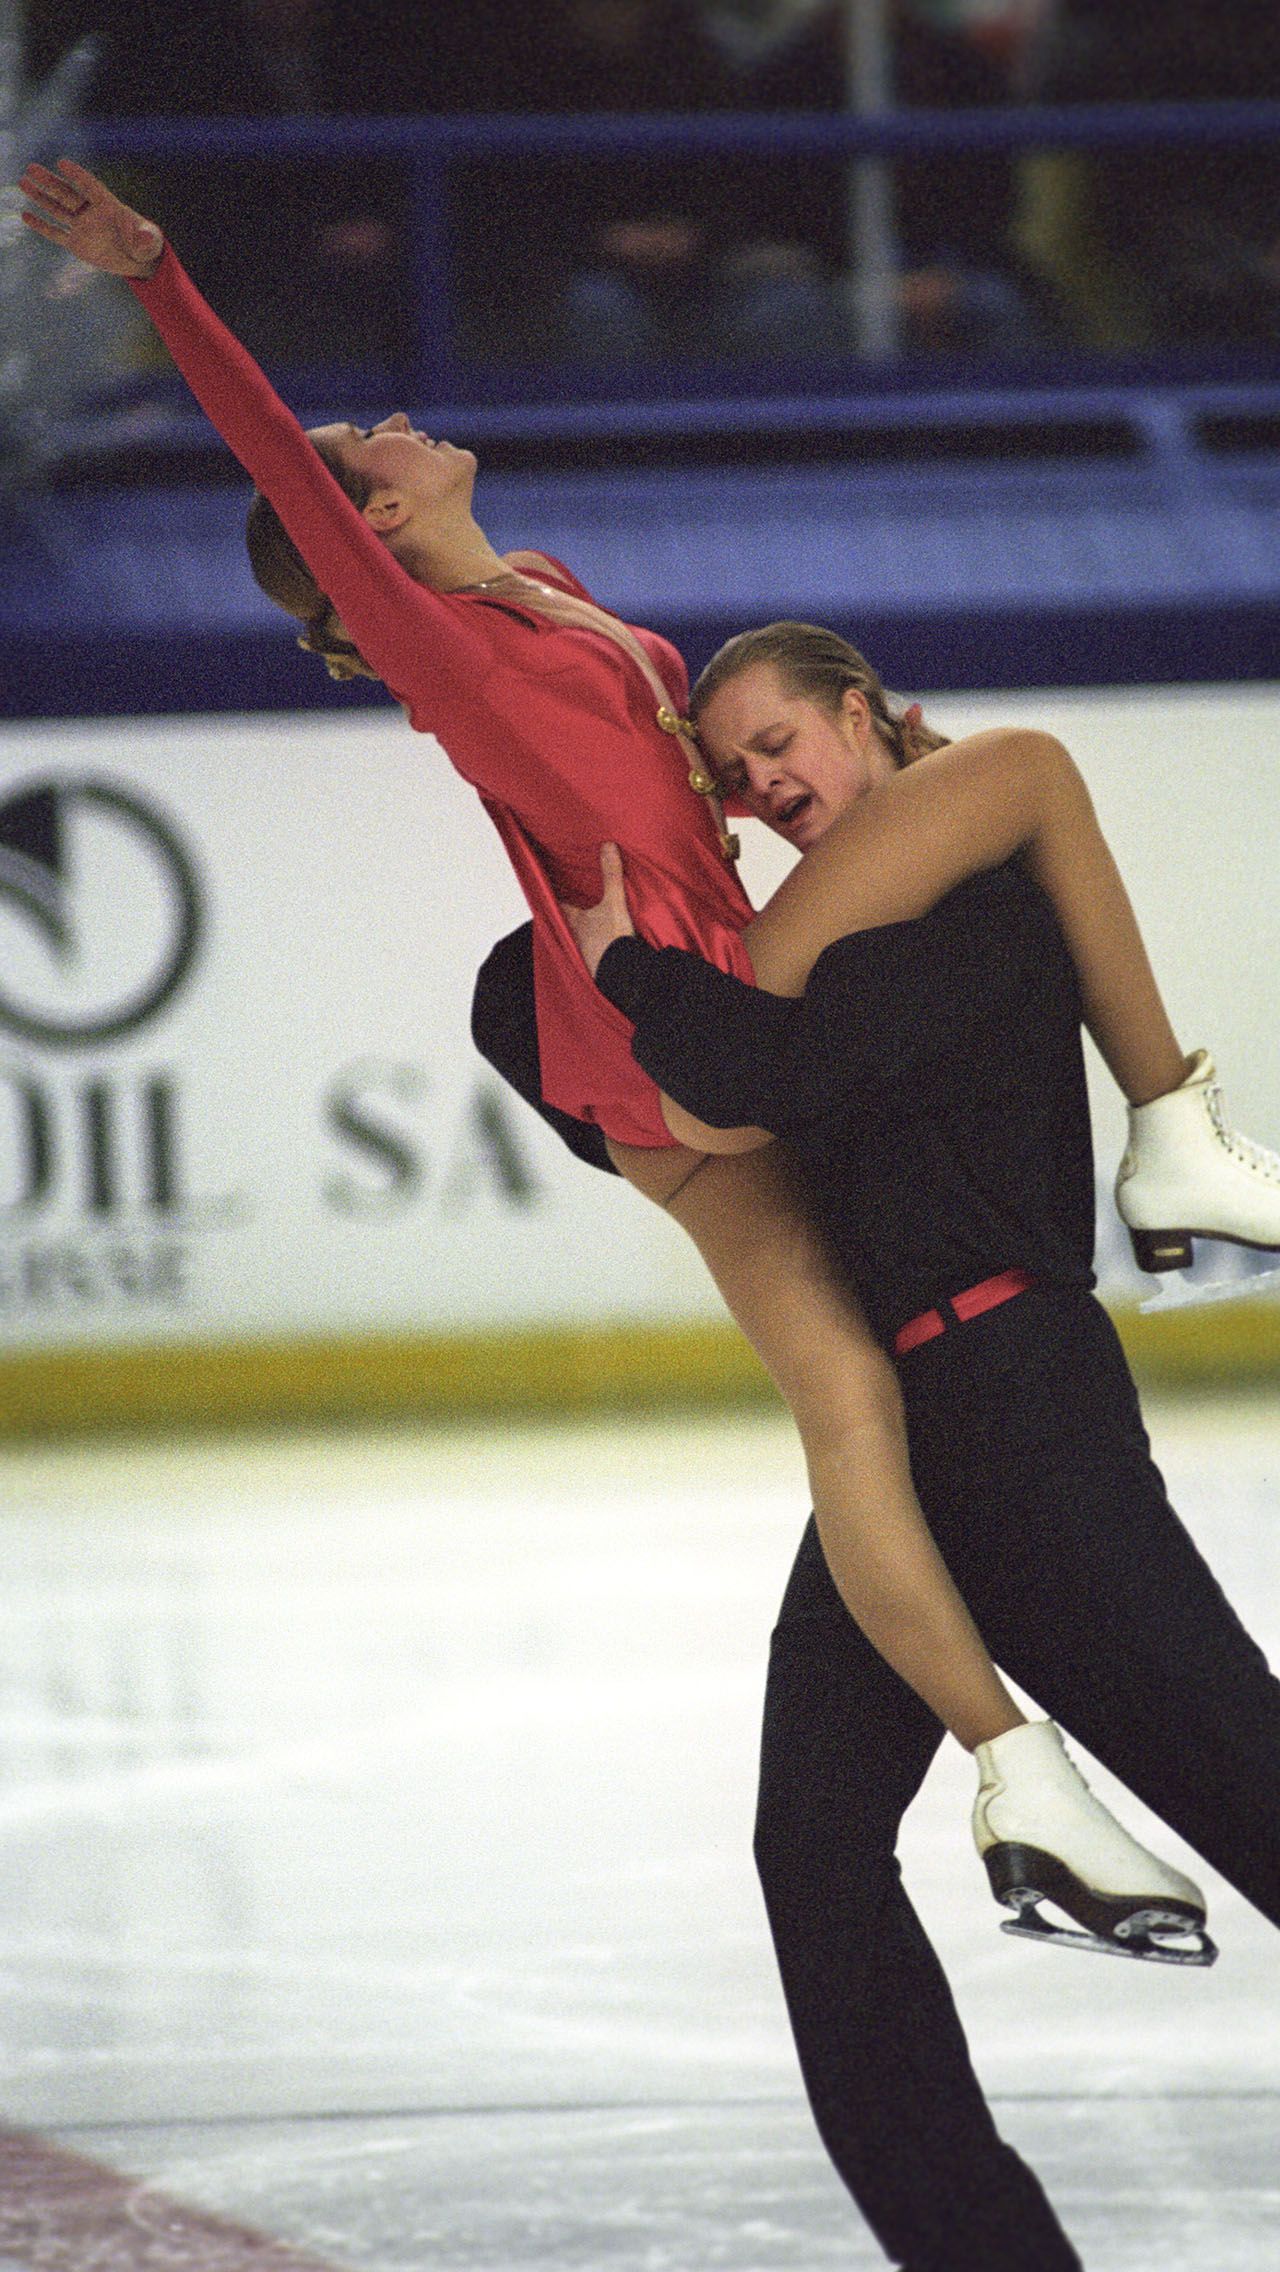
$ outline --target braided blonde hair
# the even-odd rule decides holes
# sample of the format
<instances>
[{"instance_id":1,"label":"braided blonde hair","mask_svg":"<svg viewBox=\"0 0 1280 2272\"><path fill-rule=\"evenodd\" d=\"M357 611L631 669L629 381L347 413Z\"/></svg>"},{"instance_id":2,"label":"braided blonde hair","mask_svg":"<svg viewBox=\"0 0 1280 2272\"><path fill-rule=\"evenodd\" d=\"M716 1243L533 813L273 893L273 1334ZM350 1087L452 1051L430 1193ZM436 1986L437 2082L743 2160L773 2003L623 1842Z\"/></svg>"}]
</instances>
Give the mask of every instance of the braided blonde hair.
<instances>
[{"instance_id":1,"label":"braided blonde hair","mask_svg":"<svg viewBox=\"0 0 1280 2272\"><path fill-rule=\"evenodd\" d=\"M925 725L918 703L904 706L888 694L876 670L856 648L828 628L784 619L740 634L726 642L708 662L690 693L690 713L696 723L711 697L749 667L764 663L776 668L790 694L810 701L833 716L839 712L844 693L851 688L865 696L875 724L899 765L906 765L930 751L945 746L950 738Z\"/></svg>"}]
</instances>

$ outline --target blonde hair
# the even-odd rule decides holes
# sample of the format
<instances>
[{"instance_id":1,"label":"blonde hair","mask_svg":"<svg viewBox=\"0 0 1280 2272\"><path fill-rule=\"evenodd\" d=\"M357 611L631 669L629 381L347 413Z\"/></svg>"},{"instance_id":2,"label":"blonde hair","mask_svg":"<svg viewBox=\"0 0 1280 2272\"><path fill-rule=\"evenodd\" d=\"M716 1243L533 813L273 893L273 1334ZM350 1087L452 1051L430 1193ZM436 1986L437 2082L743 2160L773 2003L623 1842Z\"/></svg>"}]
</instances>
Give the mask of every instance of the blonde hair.
<instances>
[{"instance_id":1,"label":"blonde hair","mask_svg":"<svg viewBox=\"0 0 1280 2272\"><path fill-rule=\"evenodd\" d=\"M887 692L875 668L847 641L825 627L785 619L740 634L726 642L709 661L691 690L690 713L696 723L712 696L748 668L762 663L775 667L790 694L806 699L833 715L839 712L844 693L851 688L864 695L876 725L898 764L905 765L927 752L945 746L950 738L925 725L918 704L900 705Z\"/></svg>"}]
</instances>

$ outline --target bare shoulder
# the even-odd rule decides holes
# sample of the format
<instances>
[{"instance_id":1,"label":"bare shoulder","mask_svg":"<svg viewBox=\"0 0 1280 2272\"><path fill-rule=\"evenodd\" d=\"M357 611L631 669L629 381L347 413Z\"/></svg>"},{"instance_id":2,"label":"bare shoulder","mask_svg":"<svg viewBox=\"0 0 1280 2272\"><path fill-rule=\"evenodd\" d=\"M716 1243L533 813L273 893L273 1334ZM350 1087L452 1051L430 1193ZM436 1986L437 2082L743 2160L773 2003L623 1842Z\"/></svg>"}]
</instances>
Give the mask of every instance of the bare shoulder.
<instances>
[{"instance_id":1,"label":"bare shoulder","mask_svg":"<svg viewBox=\"0 0 1280 2272\"><path fill-rule=\"evenodd\" d=\"M950 746L957 747L967 746L988 747L1021 745L1042 747L1051 745L1058 747L1064 746L1055 735L1041 727L1026 723L1002 722L995 725L979 728L953 742Z\"/></svg>"},{"instance_id":2,"label":"bare shoulder","mask_svg":"<svg viewBox=\"0 0 1280 2272\"><path fill-rule=\"evenodd\" d=\"M1006 765L1039 763L1054 767L1070 762L1070 755L1064 743L1055 735L1041 728L1029 725L1003 724L979 729L949 742L928 755L927 763L939 763L939 770L953 770L958 767L995 763Z\"/></svg>"}]
</instances>

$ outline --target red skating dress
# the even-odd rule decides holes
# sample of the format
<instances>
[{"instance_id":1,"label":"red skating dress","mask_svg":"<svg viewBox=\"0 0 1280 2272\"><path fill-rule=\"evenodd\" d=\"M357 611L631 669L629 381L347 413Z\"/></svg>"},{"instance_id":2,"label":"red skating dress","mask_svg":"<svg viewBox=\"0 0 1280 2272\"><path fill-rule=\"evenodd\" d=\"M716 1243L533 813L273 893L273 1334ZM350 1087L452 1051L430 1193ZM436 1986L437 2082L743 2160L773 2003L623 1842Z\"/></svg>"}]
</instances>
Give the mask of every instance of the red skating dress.
<instances>
[{"instance_id":1,"label":"red skating dress","mask_svg":"<svg viewBox=\"0 0 1280 2272\"><path fill-rule=\"evenodd\" d=\"M414 729L437 737L456 770L475 787L499 832L534 916L536 1004L546 1100L628 1144L669 1146L656 1089L630 1056L631 1025L591 983L556 901L590 905L600 896L599 845L608 838L621 845L636 928L654 944L686 946L746 980L752 973L740 935L753 910L724 856L707 803L690 789L686 747L658 724L656 699L637 662L605 632L565 627L503 595L434 593L409 577L342 490L256 365L204 301L169 248L153 276L132 286L203 409L280 518L365 659L405 708ZM648 630L631 626L679 714L687 701L686 671L677 650ZM568 571L555 571L560 589L590 598Z\"/></svg>"}]
</instances>

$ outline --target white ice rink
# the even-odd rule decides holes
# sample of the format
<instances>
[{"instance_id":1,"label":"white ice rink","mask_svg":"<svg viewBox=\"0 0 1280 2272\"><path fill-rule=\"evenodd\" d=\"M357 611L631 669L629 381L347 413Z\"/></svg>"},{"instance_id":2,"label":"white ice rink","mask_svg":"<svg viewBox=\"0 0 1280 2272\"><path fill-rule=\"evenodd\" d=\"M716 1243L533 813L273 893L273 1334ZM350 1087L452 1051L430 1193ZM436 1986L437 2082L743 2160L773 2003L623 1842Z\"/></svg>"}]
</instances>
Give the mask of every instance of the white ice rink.
<instances>
[{"instance_id":1,"label":"white ice rink","mask_svg":"<svg viewBox=\"0 0 1280 2272\"><path fill-rule=\"evenodd\" d=\"M0 2208L0 2272L319 2263L388 2272L822 2272L883 2262L825 2160L802 2098L750 1857L755 1757L767 1638L806 1509L801 1464L787 1423L763 1416L724 1422L308 1436L5 1452L0 1614L0 2120L146 2182L78 2253ZM1002 2128L1033 2159L1091 2272L1273 2272L1280 2263L1280 1985L1272 1930L1200 1864L1221 1962L1191 1973L1026 1946L1004 1937L966 1833L972 1768L948 1745L908 1823L906 1879L946 1964ZM1280 1402L1150 1404L1155 1446L1180 1510L1263 1645L1280 1648ZM246 2256L165 2225L163 2196L293 2245Z\"/></svg>"}]
</instances>

